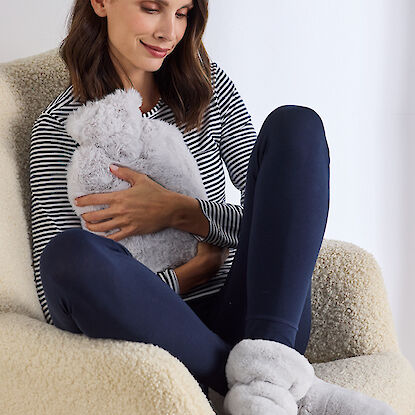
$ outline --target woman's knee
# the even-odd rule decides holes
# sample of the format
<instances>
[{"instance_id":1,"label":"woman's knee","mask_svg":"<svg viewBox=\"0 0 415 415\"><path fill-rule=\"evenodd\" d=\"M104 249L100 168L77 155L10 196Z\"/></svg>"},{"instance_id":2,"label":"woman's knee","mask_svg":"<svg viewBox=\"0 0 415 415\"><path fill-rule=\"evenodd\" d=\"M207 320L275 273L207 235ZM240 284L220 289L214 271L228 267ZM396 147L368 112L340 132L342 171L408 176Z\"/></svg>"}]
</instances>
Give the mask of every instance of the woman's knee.
<instances>
[{"instance_id":1,"label":"woman's knee","mask_svg":"<svg viewBox=\"0 0 415 415\"><path fill-rule=\"evenodd\" d=\"M72 280L76 275L73 270L77 263L82 262L82 258L87 256L91 243L91 232L85 230L81 228L69 228L55 235L44 248L40 257L40 269L42 281L45 282L46 279L53 278L55 283L64 283L69 276Z\"/></svg>"},{"instance_id":2,"label":"woman's knee","mask_svg":"<svg viewBox=\"0 0 415 415\"><path fill-rule=\"evenodd\" d=\"M308 107L295 105L284 105L273 110L267 117L264 123L265 126L276 134L267 134L271 137L280 145L289 146L296 152L303 149L322 147L328 154L328 145L325 134L324 126L321 118L316 111Z\"/></svg>"},{"instance_id":3,"label":"woman's knee","mask_svg":"<svg viewBox=\"0 0 415 415\"><path fill-rule=\"evenodd\" d=\"M58 233L50 239L48 243L45 247L42 253L41 257L45 256L52 257L56 255L60 256L67 253L71 252L75 249L82 249L85 245L90 243L91 232L87 231L82 228L70 228Z\"/></svg>"},{"instance_id":4,"label":"woman's knee","mask_svg":"<svg viewBox=\"0 0 415 415\"><path fill-rule=\"evenodd\" d=\"M322 119L316 111L311 108L303 106L295 105L284 105L275 109L267 116L266 121L275 122L275 118L280 123L285 123L289 126L304 125L308 124L310 128L321 128L323 125Z\"/></svg>"}]
</instances>

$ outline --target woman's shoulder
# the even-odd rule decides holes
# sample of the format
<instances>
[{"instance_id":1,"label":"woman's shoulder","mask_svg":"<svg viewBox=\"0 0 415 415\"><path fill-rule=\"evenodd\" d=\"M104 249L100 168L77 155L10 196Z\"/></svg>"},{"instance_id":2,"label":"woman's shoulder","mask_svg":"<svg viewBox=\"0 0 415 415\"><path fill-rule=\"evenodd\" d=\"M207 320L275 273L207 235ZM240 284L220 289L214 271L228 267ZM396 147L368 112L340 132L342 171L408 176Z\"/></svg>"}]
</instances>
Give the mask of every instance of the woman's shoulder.
<instances>
[{"instance_id":1,"label":"woman's shoulder","mask_svg":"<svg viewBox=\"0 0 415 415\"><path fill-rule=\"evenodd\" d=\"M62 124L64 124L69 114L77 108L82 105L79 101L77 101L73 95L73 87L74 86L70 85L51 101L38 117L38 120L53 119Z\"/></svg>"},{"instance_id":2,"label":"woman's shoulder","mask_svg":"<svg viewBox=\"0 0 415 415\"><path fill-rule=\"evenodd\" d=\"M70 113L81 105L83 105L72 96L72 85L70 85L51 101L47 106L40 114L35 121L32 127L31 136L31 142L43 145L48 145L51 149L56 143L68 145L72 149L75 144L73 138L68 135L66 128L66 121ZM59 138L59 140L54 139Z\"/></svg>"},{"instance_id":3,"label":"woman's shoulder","mask_svg":"<svg viewBox=\"0 0 415 415\"><path fill-rule=\"evenodd\" d=\"M210 61L212 84L215 91L218 95L222 95L227 93L234 87L234 83L229 75L225 69L215 61Z\"/></svg>"}]
</instances>

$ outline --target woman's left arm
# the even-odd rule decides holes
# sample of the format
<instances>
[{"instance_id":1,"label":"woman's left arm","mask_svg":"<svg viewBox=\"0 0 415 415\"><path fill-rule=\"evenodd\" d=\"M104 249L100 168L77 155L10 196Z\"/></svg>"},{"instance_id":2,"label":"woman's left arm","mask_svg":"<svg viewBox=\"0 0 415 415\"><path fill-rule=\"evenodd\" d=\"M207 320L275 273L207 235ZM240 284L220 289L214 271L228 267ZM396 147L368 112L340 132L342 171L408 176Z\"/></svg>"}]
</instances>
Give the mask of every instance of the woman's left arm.
<instances>
[{"instance_id":1,"label":"woman's left arm","mask_svg":"<svg viewBox=\"0 0 415 415\"><path fill-rule=\"evenodd\" d=\"M243 214L246 176L250 155L257 139L257 135L251 121L251 117L244 102L234 84L227 74L215 63L213 63L213 78L214 92L221 120L221 138L219 144L221 157L224 161L233 185L241 192L241 205L213 201L179 195L173 205L175 208L172 215L172 227L192 233L198 241L209 243L222 247L236 248L238 244L240 224Z\"/></svg>"}]
</instances>

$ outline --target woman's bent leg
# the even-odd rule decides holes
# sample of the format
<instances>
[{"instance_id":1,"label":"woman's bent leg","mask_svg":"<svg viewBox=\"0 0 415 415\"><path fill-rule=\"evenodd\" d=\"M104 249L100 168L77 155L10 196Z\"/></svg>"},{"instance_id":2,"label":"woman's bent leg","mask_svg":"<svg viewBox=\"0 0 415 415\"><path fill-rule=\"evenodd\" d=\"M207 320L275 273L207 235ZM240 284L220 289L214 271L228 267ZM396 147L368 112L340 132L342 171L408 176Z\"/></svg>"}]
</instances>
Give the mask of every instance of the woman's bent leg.
<instances>
[{"instance_id":1,"label":"woman's bent leg","mask_svg":"<svg viewBox=\"0 0 415 415\"><path fill-rule=\"evenodd\" d=\"M308 344L311 322L311 279L325 231L329 206L329 151L322 122L317 113L306 107L288 105L276 109L266 119L259 134L251 155L247 172L243 215L237 251L225 284L211 313L209 327L233 346L243 338L274 340L294 348L303 355Z\"/></svg>"},{"instance_id":2,"label":"woman's bent leg","mask_svg":"<svg viewBox=\"0 0 415 415\"><path fill-rule=\"evenodd\" d=\"M72 228L62 232L51 239L42 253L40 263L40 271L46 299L55 325L59 328L77 333L82 333L90 337L119 339L154 344L166 350L181 361L198 381L225 396L227 389L225 374L225 366L231 347L207 327L184 301L152 271L136 259L119 243L108 238L94 234L81 228Z\"/></svg>"}]
</instances>

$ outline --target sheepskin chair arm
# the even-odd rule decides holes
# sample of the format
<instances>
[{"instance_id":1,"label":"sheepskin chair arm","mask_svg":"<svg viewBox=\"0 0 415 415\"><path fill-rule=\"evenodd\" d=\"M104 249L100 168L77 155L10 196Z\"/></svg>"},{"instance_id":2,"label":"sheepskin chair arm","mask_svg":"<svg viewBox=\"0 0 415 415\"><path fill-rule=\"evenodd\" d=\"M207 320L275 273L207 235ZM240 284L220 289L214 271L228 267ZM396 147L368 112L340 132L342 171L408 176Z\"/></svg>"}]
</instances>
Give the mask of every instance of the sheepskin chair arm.
<instances>
[{"instance_id":1,"label":"sheepskin chair arm","mask_svg":"<svg viewBox=\"0 0 415 415\"><path fill-rule=\"evenodd\" d=\"M96 338L92 339L82 334L74 334L21 314L13 313L0 313L0 411L2 415L28 414L32 415L73 414L81 415L94 414L110 415L121 414L137 415L186 414L214 415L214 412L196 380L182 363L165 350L155 345L128 341Z\"/></svg>"},{"instance_id":2,"label":"sheepskin chair arm","mask_svg":"<svg viewBox=\"0 0 415 415\"><path fill-rule=\"evenodd\" d=\"M343 241L324 239L315 266L312 279L312 324L309 343L305 355L313 365L318 376L326 381L359 391L388 403L399 414L413 415L415 408L415 372L410 362L402 353L399 347L396 331L380 266L373 255L364 249L352 243Z\"/></svg>"},{"instance_id":3,"label":"sheepskin chair arm","mask_svg":"<svg viewBox=\"0 0 415 415\"><path fill-rule=\"evenodd\" d=\"M372 254L354 244L342 241L324 239L316 263L312 279L312 325L309 342L305 355L312 363L318 363L332 361L337 359L389 351L395 352L399 351L395 328L380 267Z\"/></svg>"}]
</instances>

